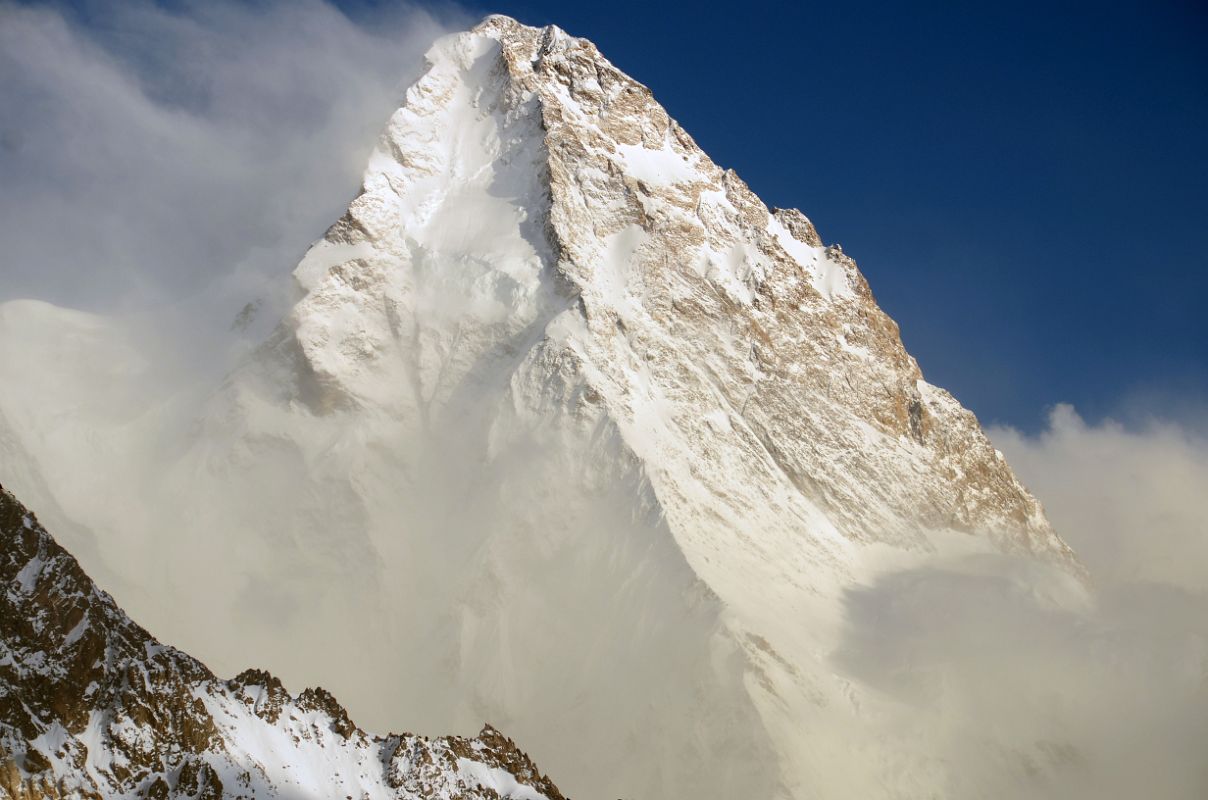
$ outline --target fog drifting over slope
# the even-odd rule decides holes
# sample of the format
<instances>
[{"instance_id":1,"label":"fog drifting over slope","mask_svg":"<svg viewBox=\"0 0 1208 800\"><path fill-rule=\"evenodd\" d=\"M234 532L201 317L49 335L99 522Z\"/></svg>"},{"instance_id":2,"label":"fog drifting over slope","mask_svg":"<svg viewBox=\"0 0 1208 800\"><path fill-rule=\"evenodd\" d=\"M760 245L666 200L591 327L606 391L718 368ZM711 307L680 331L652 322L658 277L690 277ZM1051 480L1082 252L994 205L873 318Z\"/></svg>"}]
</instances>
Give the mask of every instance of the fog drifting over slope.
<instances>
[{"instance_id":1,"label":"fog drifting over slope","mask_svg":"<svg viewBox=\"0 0 1208 800\"><path fill-rule=\"evenodd\" d=\"M89 310L184 309L167 332L169 354L196 353L195 340L220 342L242 302L289 289L288 273L311 240L339 215L355 190L365 155L421 54L443 26L422 9L402 8L368 32L324 3L270 3L255 11L224 3L195 3L178 15L137 3L103 9L104 25L87 29L50 7L0 7L0 100L8 110L0 131L0 300L33 297ZM1082 607L1060 595L1061 577L1042 565L988 555L931 563L852 588L847 597L848 630L833 664L892 700L900 715L867 721L852 739L893 740L950 776L950 796L1111 796L1188 797L1208 793L1204 754L1208 738L1208 519L1208 441L1193 426L1164 422L1131 429L1109 422L1088 426L1069 407L1058 407L1041 435L998 429L992 435L1090 571L1095 595ZM132 369L150 384L115 397L114 406L171 392L182 372ZM370 668L356 659L334 658L324 669L345 670L336 683L361 684ZM188 564L195 543L164 537L171 564ZM158 452L124 454L146 475L156 472ZM861 764L857 758L820 782L839 787ZM314 636L307 615L281 617L298 636ZM355 571L355 547L329 554L332 564ZM94 380L110 393L118 371L99 370ZM279 561L289 564L291 542L283 541ZM373 620L350 621L371 636ZM147 515L170 519L171 509L151 509ZM454 27L468 22L445 12Z\"/></svg>"},{"instance_id":2,"label":"fog drifting over slope","mask_svg":"<svg viewBox=\"0 0 1208 800\"><path fill-rule=\"evenodd\" d=\"M1069 405L1056 406L1044 431L1032 436L1006 427L989 431L1019 475L1045 504L1051 520L1089 569L1093 588L1089 604L1062 602L1056 577L1044 566L1002 556L978 555L887 575L871 586L852 588L846 601L850 627L835 662L900 703L901 716L890 724L924 751L953 766L951 796L1084 798L1149 796L1173 799L1203 796L1208 789L1208 520L1208 441L1198 424L1156 420L1131 428L1110 420L1088 425Z\"/></svg>"}]
</instances>

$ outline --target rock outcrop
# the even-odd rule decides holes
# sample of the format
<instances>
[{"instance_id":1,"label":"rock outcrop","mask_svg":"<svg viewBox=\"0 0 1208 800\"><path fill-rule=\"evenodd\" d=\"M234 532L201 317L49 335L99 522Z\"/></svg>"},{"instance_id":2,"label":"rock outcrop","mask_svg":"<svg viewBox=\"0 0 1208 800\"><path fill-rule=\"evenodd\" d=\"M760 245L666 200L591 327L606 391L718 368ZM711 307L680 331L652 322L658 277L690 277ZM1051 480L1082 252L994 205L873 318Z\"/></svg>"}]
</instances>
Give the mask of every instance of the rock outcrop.
<instances>
[{"instance_id":1,"label":"rock outcrop","mask_svg":"<svg viewBox=\"0 0 1208 800\"><path fill-rule=\"evenodd\" d=\"M477 737L426 738L409 734L369 735L356 726L335 699L323 689L309 689L294 698L270 673L251 669L230 680L220 680L196 659L158 641L123 613L11 494L0 487L0 737L0 797L22 800L42 798L268 798L333 797L411 800L563 799L560 792L511 741L488 724Z\"/></svg>"}]
</instances>

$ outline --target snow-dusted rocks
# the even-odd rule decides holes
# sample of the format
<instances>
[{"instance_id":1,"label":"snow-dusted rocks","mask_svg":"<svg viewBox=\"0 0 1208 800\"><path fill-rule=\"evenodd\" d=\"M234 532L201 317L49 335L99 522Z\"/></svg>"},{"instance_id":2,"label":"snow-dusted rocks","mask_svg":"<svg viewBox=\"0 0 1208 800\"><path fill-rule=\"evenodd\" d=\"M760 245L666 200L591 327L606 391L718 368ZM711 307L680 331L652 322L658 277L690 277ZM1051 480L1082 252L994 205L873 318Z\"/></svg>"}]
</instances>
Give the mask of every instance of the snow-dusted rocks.
<instances>
[{"instance_id":1,"label":"snow-dusted rocks","mask_svg":"<svg viewBox=\"0 0 1208 800\"><path fill-rule=\"evenodd\" d=\"M251 669L230 680L217 679L202 663L157 641L124 614L11 494L0 488L0 761L0 797L22 800L41 798L332 798L420 800L561 800L562 795L509 740L488 724L476 738L449 737L430 739L409 734L373 737L356 726L329 692L311 688L294 698L269 673Z\"/></svg>"},{"instance_id":2,"label":"snow-dusted rocks","mask_svg":"<svg viewBox=\"0 0 1208 800\"><path fill-rule=\"evenodd\" d=\"M493 17L432 47L429 68L390 119L366 170L363 191L295 269L299 300L272 333L209 398L183 445L140 417L87 436L88 443L118 441L134 430L153 444L95 450L155 454L137 473L107 482L103 501L63 503L66 513L93 530L111 570L146 592L137 616L215 664L242 664L248 649L277 673L322 682L374 726L402 718L421 730L470 730L490 718L521 739L574 797L788 798L935 794L945 768L890 737L871 736L881 700L830 660L844 622L841 596L887 563L924 561L941 548L989 549L1079 566L967 410L924 378L854 263L796 210L769 210L734 173L717 167L639 84L615 68L586 40ZM75 420L74 408L49 421L36 403L0 396L0 411L23 423L15 438L46 475L105 481L107 465L65 455L37 433ZM825 785L836 758L855 765L843 786ZM0 378L15 373L0 351Z\"/></svg>"}]
</instances>

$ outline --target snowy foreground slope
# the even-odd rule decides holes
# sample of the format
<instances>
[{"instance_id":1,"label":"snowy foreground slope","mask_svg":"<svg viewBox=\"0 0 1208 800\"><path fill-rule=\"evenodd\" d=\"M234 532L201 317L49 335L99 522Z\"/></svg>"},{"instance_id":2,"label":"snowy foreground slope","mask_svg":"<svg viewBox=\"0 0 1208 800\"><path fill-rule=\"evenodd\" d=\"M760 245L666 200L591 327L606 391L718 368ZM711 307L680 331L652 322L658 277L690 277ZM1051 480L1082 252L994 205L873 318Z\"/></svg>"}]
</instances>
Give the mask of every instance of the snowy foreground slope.
<instances>
[{"instance_id":1,"label":"snowy foreground slope","mask_svg":"<svg viewBox=\"0 0 1208 800\"><path fill-rule=\"evenodd\" d=\"M98 410L87 387L35 380L70 352L104 373L105 387L138 382L139 358L97 335L95 321L25 304L0 309L0 344L33 327L54 332L0 355L0 376L16 389L0 397L13 474L93 535L100 560L139 617L218 666L253 657L288 678L324 683L373 725L404 718L422 730L467 730L489 718L519 737L572 795L598 798L908 796L941 793L952 768L877 724L885 702L830 660L844 624L842 594L886 569L952 552L1004 552L1081 569L969 412L924 379L854 263L795 210L768 210L735 174L717 167L641 85L616 69L586 40L492 16L472 31L442 39L429 52L429 68L390 119L366 170L363 191L295 269L299 299L272 334L195 409L158 396L139 412Z\"/></svg>"},{"instance_id":2,"label":"snowy foreground slope","mask_svg":"<svg viewBox=\"0 0 1208 800\"><path fill-rule=\"evenodd\" d=\"M509 740L488 725L475 738L449 737L430 739L409 734L372 736L359 729L333 697L323 689L309 689L293 698L270 673L249 669L230 681L218 679L200 662L155 640L96 587L76 562L11 494L0 487L0 679L0 797L19 799L74 797L307 798L327 797L469 800L561 800L562 795Z\"/></svg>"}]
</instances>

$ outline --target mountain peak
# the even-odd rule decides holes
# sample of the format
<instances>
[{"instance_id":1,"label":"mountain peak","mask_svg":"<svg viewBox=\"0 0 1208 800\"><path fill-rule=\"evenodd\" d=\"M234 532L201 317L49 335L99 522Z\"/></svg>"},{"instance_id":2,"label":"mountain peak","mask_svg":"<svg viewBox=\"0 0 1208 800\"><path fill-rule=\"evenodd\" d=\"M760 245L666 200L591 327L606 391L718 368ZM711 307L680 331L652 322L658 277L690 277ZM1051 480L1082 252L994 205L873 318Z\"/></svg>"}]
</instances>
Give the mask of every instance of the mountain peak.
<instances>
[{"instance_id":1,"label":"mountain peak","mask_svg":"<svg viewBox=\"0 0 1208 800\"><path fill-rule=\"evenodd\" d=\"M486 16L476 25L469 29L468 34L484 34L497 38L501 38L520 34L530 38L534 37L541 38L559 36L568 36L564 30L553 24L542 27L529 26L508 15L495 13ZM465 35L464 33L455 33L454 36Z\"/></svg>"},{"instance_id":2,"label":"mountain peak","mask_svg":"<svg viewBox=\"0 0 1208 800\"><path fill-rule=\"evenodd\" d=\"M181 637L220 628L229 645L210 645L233 663L244 641L322 679L362 718L392 711L436 730L495 720L527 742L573 794L702 798L827 795L811 782L840 746L827 732L859 729L881 700L829 661L843 628L845 593L889 565L918 563L939 553L1004 552L1056 562L1076 575L1079 564L968 410L925 379L852 258L822 240L804 213L769 208L734 171L719 168L641 83L620 72L587 40L491 16L474 30L441 39L429 52L428 67L389 118L365 169L362 191L294 270L300 298L266 341L214 392L186 444L148 448L180 455L89 513L140 508L110 539L114 564L171 556L163 531L199 545L178 568L203 570L212 590L203 603L166 570L156 589ZM912 755L872 741L867 761L888 773ZM59 459L51 474L81 475L80 459ZM717 771L716 753L738 754ZM174 499L143 511L147 497ZM77 483L106 472L102 461Z\"/></svg>"},{"instance_id":3,"label":"mountain peak","mask_svg":"<svg viewBox=\"0 0 1208 800\"><path fill-rule=\"evenodd\" d=\"M391 118L368 165L362 193L297 268L305 295L269 343L232 383L228 403L247 410L250 436L322 426L332 439L289 435L307 460L325 460L324 479L374 486L382 475L400 475L390 506L413 524L402 534L385 524L368 534L373 552L393 551L397 536L441 564L462 552L475 564L462 582L440 590L450 611L474 608L454 658L463 672L449 683L450 696L471 690L471 679L502 647L482 626L484 617L503 627L539 584L550 607L591 607L589 614L646 614L618 599L619 586L583 573L598 558L678 588L663 620L693 617L687 636L731 652L763 689L750 692L732 672L699 666L695 680L717 692L706 710L670 687L662 706L637 708L633 698L609 697L647 725L707 729L706 743L668 734L675 757L644 751L624 780L585 768L570 779L615 794L751 794L761 781L798 781L816 748L776 741L752 749L747 772L723 784L697 780L706 751L761 742L762 733L723 731L700 719L722 708L756 732L808 717L819 695L847 702L814 654L827 651L843 588L867 573L872 552L922 553L960 543L1055 560L1077 573L1078 563L967 410L947 393L927 383L854 262L837 246L825 247L808 217L794 209L769 209L735 172L718 167L642 85L614 67L586 40L492 16L472 31L445 38L431 49L429 67ZM608 650L617 662L671 657L654 639ZM579 670L545 641L525 638L534 662ZM574 762L564 741L530 727L557 766ZM362 519L377 519L381 502L351 488ZM517 706L483 699L484 707L525 724ZM599 728L597 746L620 732ZM514 692L529 681L509 672ZM451 560L437 572L466 570Z\"/></svg>"}]
</instances>

